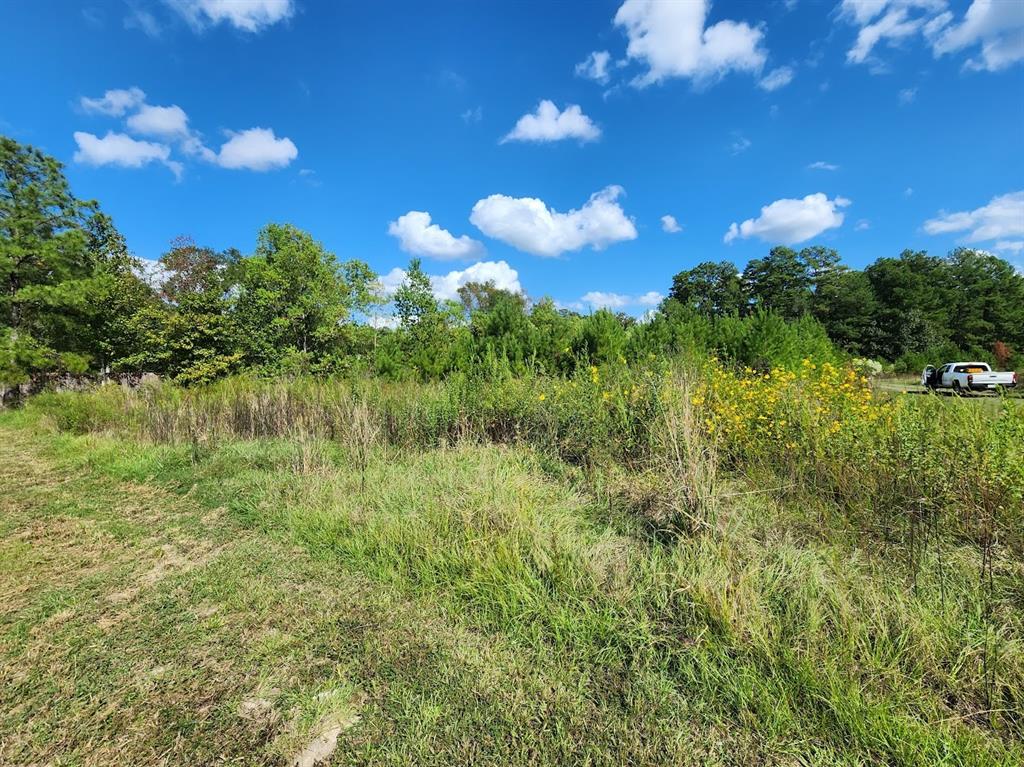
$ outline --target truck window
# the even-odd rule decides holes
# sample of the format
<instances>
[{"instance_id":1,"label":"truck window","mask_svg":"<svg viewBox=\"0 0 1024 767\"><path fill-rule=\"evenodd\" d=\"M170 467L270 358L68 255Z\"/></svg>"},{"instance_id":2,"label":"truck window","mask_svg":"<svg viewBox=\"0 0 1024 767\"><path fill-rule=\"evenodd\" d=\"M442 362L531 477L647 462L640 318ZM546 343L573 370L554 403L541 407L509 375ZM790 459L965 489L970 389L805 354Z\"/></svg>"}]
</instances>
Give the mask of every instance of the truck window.
<instances>
[{"instance_id":1,"label":"truck window","mask_svg":"<svg viewBox=\"0 0 1024 767\"><path fill-rule=\"evenodd\" d=\"M986 364L982 364L978 364L960 365L956 366L955 372L960 373L976 373L989 372L989 366Z\"/></svg>"}]
</instances>

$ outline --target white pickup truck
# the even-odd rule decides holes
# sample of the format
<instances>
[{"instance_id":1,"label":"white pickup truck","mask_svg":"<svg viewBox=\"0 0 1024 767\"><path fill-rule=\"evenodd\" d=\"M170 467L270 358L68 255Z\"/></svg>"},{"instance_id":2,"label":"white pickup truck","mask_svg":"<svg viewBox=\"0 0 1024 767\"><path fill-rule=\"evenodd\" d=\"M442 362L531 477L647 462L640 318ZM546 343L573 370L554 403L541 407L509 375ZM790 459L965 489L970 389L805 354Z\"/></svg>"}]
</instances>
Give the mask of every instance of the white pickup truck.
<instances>
[{"instance_id":1,"label":"white pickup truck","mask_svg":"<svg viewBox=\"0 0 1024 767\"><path fill-rule=\"evenodd\" d=\"M952 362L937 368L928 365L921 374L921 385L931 390L941 389L951 389L956 395L974 391L988 391L1016 387L1018 375L1014 372L994 372L989 365L983 362Z\"/></svg>"}]
</instances>

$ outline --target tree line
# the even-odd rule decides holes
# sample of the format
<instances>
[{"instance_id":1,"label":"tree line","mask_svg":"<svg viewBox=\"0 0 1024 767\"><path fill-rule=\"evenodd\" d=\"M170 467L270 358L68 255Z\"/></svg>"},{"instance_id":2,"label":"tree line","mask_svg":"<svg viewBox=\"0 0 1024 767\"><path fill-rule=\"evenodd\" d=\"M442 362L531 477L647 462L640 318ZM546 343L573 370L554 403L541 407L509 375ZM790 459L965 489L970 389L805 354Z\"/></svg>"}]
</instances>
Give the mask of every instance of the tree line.
<instances>
[{"instance_id":1,"label":"tree line","mask_svg":"<svg viewBox=\"0 0 1024 767\"><path fill-rule=\"evenodd\" d=\"M809 356L865 355L891 360L955 349L987 358L1024 347L1024 279L1006 262L983 252L959 249L944 259L908 252L858 271L843 268L833 250L774 248L766 258L752 261L742 273L729 263L703 263L675 276L669 298L644 321L605 310L585 315L476 282L461 286L457 301L438 301L418 259L411 261L404 282L392 296L382 296L377 276L363 260L340 261L309 234L287 224L269 224L260 231L254 252L218 251L179 237L162 256L155 276L131 255L122 236L96 202L79 200L71 193L60 163L37 149L0 136L0 387L43 382L62 375L101 376L152 372L190 385L241 372L335 374L372 373L393 378L436 378L453 372L514 373L530 370L568 374L578 366L683 354L715 354L749 366L789 365ZM383 328L371 321L386 305L393 308L394 322Z\"/></svg>"},{"instance_id":2,"label":"tree line","mask_svg":"<svg viewBox=\"0 0 1024 767\"><path fill-rule=\"evenodd\" d=\"M836 346L853 355L899 362L901 367L914 369L925 363L961 357L991 360L1007 366L1016 350L1024 350L1024 278L1009 262L985 251L959 247L943 258L908 249L895 258L880 258L861 271L842 266L835 250L817 246L797 251L787 247L774 247L765 258L752 260L741 273L731 262L705 262L674 276L670 298L705 316L743 315L758 310L772 311L789 320L810 315L820 322Z\"/></svg>"}]
</instances>

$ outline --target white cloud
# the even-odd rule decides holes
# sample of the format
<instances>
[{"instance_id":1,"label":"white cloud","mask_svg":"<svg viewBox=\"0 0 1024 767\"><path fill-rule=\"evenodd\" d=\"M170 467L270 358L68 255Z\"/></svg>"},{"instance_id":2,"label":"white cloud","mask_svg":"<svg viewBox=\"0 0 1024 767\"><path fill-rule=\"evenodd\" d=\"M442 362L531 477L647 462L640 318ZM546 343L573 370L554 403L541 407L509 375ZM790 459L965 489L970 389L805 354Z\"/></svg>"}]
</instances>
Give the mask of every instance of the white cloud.
<instances>
[{"instance_id":1,"label":"white cloud","mask_svg":"<svg viewBox=\"0 0 1024 767\"><path fill-rule=\"evenodd\" d=\"M189 135L188 118L185 112L176 105L165 107L142 104L138 112L127 119L127 125L129 129L138 134L168 139L185 137Z\"/></svg>"},{"instance_id":2,"label":"white cloud","mask_svg":"<svg viewBox=\"0 0 1024 767\"><path fill-rule=\"evenodd\" d=\"M925 21L923 17L910 18L906 7L895 6L876 21L860 28L854 47L847 52L847 60L853 63L862 63L867 60L875 45L884 40L896 41L915 34L921 29Z\"/></svg>"},{"instance_id":3,"label":"white cloud","mask_svg":"<svg viewBox=\"0 0 1024 767\"><path fill-rule=\"evenodd\" d=\"M840 168L838 165L822 161L817 161L808 165L809 170L810 169L832 171L836 171Z\"/></svg>"},{"instance_id":4,"label":"white cloud","mask_svg":"<svg viewBox=\"0 0 1024 767\"><path fill-rule=\"evenodd\" d=\"M461 113L461 117L464 122L468 124L473 123L479 123L482 119L482 108L479 106L468 109Z\"/></svg>"},{"instance_id":5,"label":"white cloud","mask_svg":"<svg viewBox=\"0 0 1024 767\"><path fill-rule=\"evenodd\" d=\"M840 9L840 13L849 20L859 25L864 25L881 12L887 4L888 0L843 0Z\"/></svg>"},{"instance_id":6,"label":"white cloud","mask_svg":"<svg viewBox=\"0 0 1024 767\"><path fill-rule=\"evenodd\" d=\"M761 208L761 216L755 219L748 219L739 224L732 223L723 240L728 244L738 238L758 237L767 242L790 245L802 242L827 230L841 226L845 215L837 209L850 205L850 200L840 197L831 200L823 193L815 193L800 199L781 199Z\"/></svg>"},{"instance_id":7,"label":"white cloud","mask_svg":"<svg viewBox=\"0 0 1024 767\"><path fill-rule=\"evenodd\" d=\"M181 164L170 159L170 148L163 144L136 140L127 135L108 131L102 139L88 132L75 132L73 136L78 148L74 155L74 161L95 167L109 165L131 168L139 168L155 161L163 164L173 172L176 177L180 177L182 170Z\"/></svg>"},{"instance_id":8,"label":"white cloud","mask_svg":"<svg viewBox=\"0 0 1024 767\"><path fill-rule=\"evenodd\" d=\"M146 10L138 7L130 6L128 14L123 21L125 29L138 29L148 36L155 39L161 36L161 28L153 14Z\"/></svg>"},{"instance_id":9,"label":"white cloud","mask_svg":"<svg viewBox=\"0 0 1024 767\"><path fill-rule=\"evenodd\" d=\"M762 71L767 55L761 46L764 32L743 22L724 20L706 28L705 24L710 4L709 0L689 0L685 2L660 2L656 0L626 0L617 11L614 22L625 30L628 40L627 54L629 58L646 64L648 71L634 79L633 84L638 87L645 87L673 77L689 78L699 86L715 81L731 71L744 71L756 74Z\"/></svg>"},{"instance_id":10,"label":"white cloud","mask_svg":"<svg viewBox=\"0 0 1024 767\"><path fill-rule=\"evenodd\" d=\"M520 118L513 129L501 139L501 143L512 141L526 141L547 142L571 138L575 138L583 142L593 141L600 137L601 131L582 111L578 105L569 105L561 113L553 102L545 99L541 101L535 113L528 113Z\"/></svg>"},{"instance_id":11,"label":"white cloud","mask_svg":"<svg viewBox=\"0 0 1024 767\"><path fill-rule=\"evenodd\" d=\"M399 267L394 267L386 274L379 277L377 281L380 294L386 298L390 298L401 285L404 281L406 277L407 272Z\"/></svg>"},{"instance_id":12,"label":"white cloud","mask_svg":"<svg viewBox=\"0 0 1024 767\"><path fill-rule=\"evenodd\" d=\"M79 104L86 112L118 117L142 104L145 99L145 93L137 87L132 87L128 89L114 89L106 91L102 98L92 98L82 97Z\"/></svg>"},{"instance_id":13,"label":"white cloud","mask_svg":"<svg viewBox=\"0 0 1024 767\"><path fill-rule=\"evenodd\" d=\"M1024 240L1000 240L993 246L995 250L1003 252L1009 252L1018 255L1024 252Z\"/></svg>"},{"instance_id":14,"label":"white cloud","mask_svg":"<svg viewBox=\"0 0 1024 767\"><path fill-rule=\"evenodd\" d=\"M400 324L400 318L394 315L375 315L370 316L365 323L375 329L396 329Z\"/></svg>"},{"instance_id":15,"label":"white cloud","mask_svg":"<svg viewBox=\"0 0 1024 767\"><path fill-rule=\"evenodd\" d=\"M752 142L747 138L738 132L733 132L733 139L730 148L733 155L737 155L743 153L752 146Z\"/></svg>"},{"instance_id":16,"label":"white cloud","mask_svg":"<svg viewBox=\"0 0 1024 767\"><path fill-rule=\"evenodd\" d=\"M403 251L416 255L421 255L441 259L454 259L478 257L484 252L483 244L465 235L456 238L446 230L431 222L430 213L418 211L410 211L389 224L388 233L398 239Z\"/></svg>"},{"instance_id":17,"label":"white cloud","mask_svg":"<svg viewBox=\"0 0 1024 767\"><path fill-rule=\"evenodd\" d=\"M160 290L170 276L169 272L160 262L146 259L139 259L136 266L132 270L136 276L154 290Z\"/></svg>"},{"instance_id":18,"label":"white cloud","mask_svg":"<svg viewBox=\"0 0 1024 767\"><path fill-rule=\"evenodd\" d=\"M569 251L576 251L588 246L598 250L617 242L636 239L637 231L631 218L627 217L617 200L624 190L618 186L610 186L592 195L582 208L563 213L550 209L542 200L534 198L514 198L498 193L476 202L469 220L486 235L506 243L520 250L540 256L555 257Z\"/></svg>"},{"instance_id":19,"label":"white cloud","mask_svg":"<svg viewBox=\"0 0 1024 767\"><path fill-rule=\"evenodd\" d=\"M974 0L960 23L941 30L933 30L933 49L936 57L981 44L981 59L969 59L967 63L968 68L979 70L998 71L1024 60L1024 4L1017 0Z\"/></svg>"},{"instance_id":20,"label":"white cloud","mask_svg":"<svg viewBox=\"0 0 1024 767\"><path fill-rule=\"evenodd\" d=\"M677 233L682 231L682 228L679 224L674 216L670 215L663 215L661 218L662 230L668 233Z\"/></svg>"},{"instance_id":21,"label":"white cloud","mask_svg":"<svg viewBox=\"0 0 1024 767\"><path fill-rule=\"evenodd\" d=\"M239 132L229 132L230 138L221 147L216 157L217 164L227 169L247 169L257 171L264 171L285 167L298 156L298 151L294 143L287 137L277 138L272 129L260 128L252 128Z\"/></svg>"},{"instance_id":22,"label":"white cloud","mask_svg":"<svg viewBox=\"0 0 1024 767\"><path fill-rule=\"evenodd\" d=\"M610 292L592 291L585 294L581 297L581 302L595 309L620 309L626 307L630 302L630 297L625 295Z\"/></svg>"},{"instance_id":23,"label":"white cloud","mask_svg":"<svg viewBox=\"0 0 1024 767\"><path fill-rule=\"evenodd\" d=\"M939 216L925 222L924 229L928 234L936 235L957 232L967 232L962 241L972 243L999 239L1005 242L1007 238L1024 236L1024 190L994 197L988 204L974 210L949 213L940 210Z\"/></svg>"},{"instance_id":24,"label":"white cloud","mask_svg":"<svg viewBox=\"0 0 1024 767\"><path fill-rule=\"evenodd\" d=\"M871 227L870 221L866 219L861 219L856 222L855 231L864 231L870 229Z\"/></svg>"},{"instance_id":25,"label":"white cloud","mask_svg":"<svg viewBox=\"0 0 1024 767\"><path fill-rule=\"evenodd\" d=\"M792 67L785 66L774 69L758 81L758 86L765 91L772 92L787 85L793 80L795 73Z\"/></svg>"},{"instance_id":26,"label":"white cloud","mask_svg":"<svg viewBox=\"0 0 1024 767\"><path fill-rule=\"evenodd\" d=\"M507 262L501 261L484 261L475 263L463 270L453 271L441 276L431 276L431 283L435 296L440 300L452 300L458 297L457 290L468 282L486 283L493 282L496 288L514 293L523 293L517 271L509 266Z\"/></svg>"},{"instance_id":27,"label":"white cloud","mask_svg":"<svg viewBox=\"0 0 1024 767\"><path fill-rule=\"evenodd\" d=\"M210 25L226 22L238 29L248 32L255 33L292 16L295 8L292 0L167 0L168 4L178 12L195 30L199 31Z\"/></svg>"},{"instance_id":28,"label":"white cloud","mask_svg":"<svg viewBox=\"0 0 1024 767\"><path fill-rule=\"evenodd\" d=\"M917 88L906 88L899 91L898 98L901 105L905 106L913 103L916 98L917 92Z\"/></svg>"},{"instance_id":29,"label":"white cloud","mask_svg":"<svg viewBox=\"0 0 1024 767\"><path fill-rule=\"evenodd\" d=\"M505 260L476 262L463 270L455 270L443 275L429 275L434 296L439 300L454 300L458 298L458 289L467 283L472 282L482 283L493 282L496 288L514 293L523 293L517 271L509 266ZM406 278L406 270L396 267L378 279L380 292L386 298L391 298Z\"/></svg>"},{"instance_id":30,"label":"white cloud","mask_svg":"<svg viewBox=\"0 0 1024 767\"><path fill-rule=\"evenodd\" d=\"M1016 0L973 0L961 21L954 23L954 14L948 10L946 0L843 0L840 17L859 28L856 42L846 56L853 64L872 60L873 49L882 41L894 43L920 34L931 47L933 55L937 58L947 54L980 47L980 58L968 58L964 67L974 70L999 71L1024 60L1024 4ZM874 70L882 70L875 59L872 65Z\"/></svg>"},{"instance_id":31,"label":"white cloud","mask_svg":"<svg viewBox=\"0 0 1024 767\"><path fill-rule=\"evenodd\" d=\"M571 306L582 308L619 310L631 307L657 307L665 297L656 291L650 291L641 295L629 295L610 292L592 291L583 295L578 302L574 302Z\"/></svg>"},{"instance_id":32,"label":"white cloud","mask_svg":"<svg viewBox=\"0 0 1024 767\"><path fill-rule=\"evenodd\" d=\"M263 171L287 166L299 154L295 145L288 137L277 138L272 129L256 128L240 131L226 131L228 138L217 153L205 145L200 134L190 128L188 114L178 105L156 106L145 103L146 94L137 87L109 90L101 98L81 98L81 106L86 111L119 118L132 111L125 121L127 128L134 134L161 139L161 143L138 141L123 134L109 131L102 140L90 133L74 133L79 148L75 160L93 164L116 164L126 167L138 167L157 159L180 177L183 170L182 162L170 159L171 142L176 143L182 154L230 169L246 169Z\"/></svg>"},{"instance_id":33,"label":"white cloud","mask_svg":"<svg viewBox=\"0 0 1024 767\"><path fill-rule=\"evenodd\" d=\"M610 78L609 65L611 62L611 54L607 51L595 51L590 53L586 59L576 65L575 70L576 75L582 77L593 80L601 84L607 84Z\"/></svg>"}]
</instances>

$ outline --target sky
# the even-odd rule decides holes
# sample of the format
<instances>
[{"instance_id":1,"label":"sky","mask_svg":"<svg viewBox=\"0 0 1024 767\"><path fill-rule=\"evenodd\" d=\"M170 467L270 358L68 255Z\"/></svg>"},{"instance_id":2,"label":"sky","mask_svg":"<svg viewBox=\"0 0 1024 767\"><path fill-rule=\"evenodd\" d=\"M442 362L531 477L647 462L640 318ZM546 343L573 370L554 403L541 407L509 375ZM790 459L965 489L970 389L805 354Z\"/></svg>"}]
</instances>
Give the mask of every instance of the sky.
<instances>
[{"instance_id":1,"label":"sky","mask_svg":"<svg viewBox=\"0 0 1024 767\"><path fill-rule=\"evenodd\" d=\"M760 2L681 0L329 2L322 0L90 0L80 2L10 0L0 6L0 132L61 159L76 196L100 201L139 258L156 260L179 234L211 247L253 251L259 229L269 222L289 222L308 231L341 259L365 259L393 289L411 257L419 256L443 299L468 280L486 281L583 311L606 307L639 315L661 301L675 273L710 259L743 265L779 244L832 246L852 268L912 247L941 255L960 244L983 248L1024 266L1024 0L767 0Z\"/></svg>"}]
</instances>

